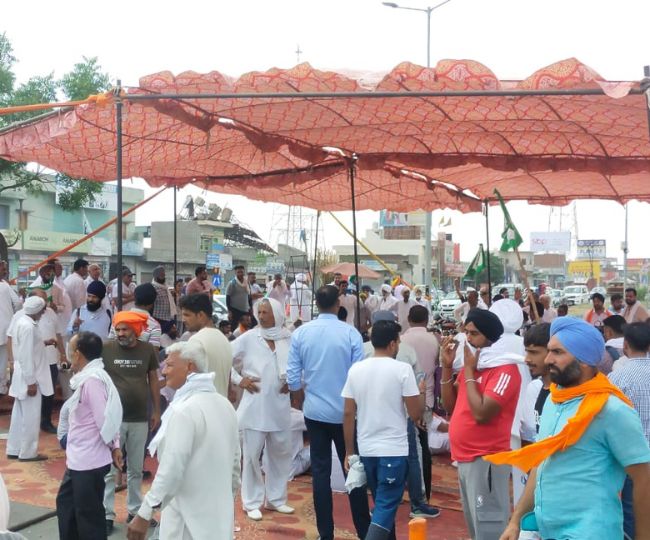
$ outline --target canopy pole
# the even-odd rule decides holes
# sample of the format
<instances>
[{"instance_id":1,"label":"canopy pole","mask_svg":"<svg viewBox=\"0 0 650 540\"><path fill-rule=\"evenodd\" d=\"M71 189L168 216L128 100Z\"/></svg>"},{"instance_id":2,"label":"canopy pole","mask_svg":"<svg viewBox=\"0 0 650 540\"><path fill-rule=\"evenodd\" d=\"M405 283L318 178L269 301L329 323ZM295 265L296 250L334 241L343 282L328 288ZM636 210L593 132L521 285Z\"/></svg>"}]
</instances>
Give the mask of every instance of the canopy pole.
<instances>
[{"instance_id":1,"label":"canopy pole","mask_svg":"<svg viewBox=\"0 0 650 540\"><path fill-rule=\"evenodd\" d=\"M177 193L178 187L174 185L173 192L173 283L174 289L176 286L176 281L178 276L177 267Z\"/></svg>"},{"instance_id":2,"label":"canopy pole","mask_svg":"<svg viewBox=\"0 0 650 540\"><path fill-rule=\"evenodd\" d=\"M318 243L319 223L321 212L322 211L318 210L316 216L316 228L314 240L314 253L313 260L312 283L312 291L311 314L311 319L315 318L314 317L315 293L315 285L317 273L317 265Z\"/></svg>"},{"instance_id":3,"label":"canopy pole","mask_svg":"<svg viewBox=\"0 0 650 540\"><path fill-rule=\"evenodd\" d=\"M122 210L123 187L122 182L123 171L122 124L122 109L121 86L121 80L118 79L115 93L116 105L116 166L117 188L117 209L116 232L117 256L117 307L118 311L122 311L122 303L123 285L122 278L123 256L122 231L123 227Z\"/></svg>"},{"instance_id":4,"label":"canopy pole","mask_svg":"<svg viewBox=\"0 0 650 540\"><path fill-rule=\"evenodd\" d=\"M353 154L348 160L351 194L351 201L353 228L353 245L354 261L356 280L356 306L355 321L358 332L361 332L360 323L360 313L361 307L359 294L361 289L361 282L359 274L358 261L358 245L356 219L356 204L355 181L355 169L357 158L357 154Z\"/></svg>"},{"instance_id":5,"label":"canopy pole","mask_svg":"<svg viewBox=\"0 0 650 540\"><path fill-rule=\"evenodd\" d=\"M491 290L491 273L490 250L489 225L489 201L486 199L484 202L485 228L486 232L486 249L487 247L486 258L487 275L488 285L488 300L487 304L490 305L492 297Z\"/></svg>"}]
</instances>

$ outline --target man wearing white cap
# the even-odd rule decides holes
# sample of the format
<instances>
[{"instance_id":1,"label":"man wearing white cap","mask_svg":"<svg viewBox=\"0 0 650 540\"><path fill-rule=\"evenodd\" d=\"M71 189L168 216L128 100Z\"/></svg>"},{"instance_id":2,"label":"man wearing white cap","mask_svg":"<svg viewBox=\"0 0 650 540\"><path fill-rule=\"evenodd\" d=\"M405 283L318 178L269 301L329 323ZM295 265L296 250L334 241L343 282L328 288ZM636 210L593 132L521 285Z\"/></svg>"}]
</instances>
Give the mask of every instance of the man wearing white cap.
<instances>
[{"instance_id":1,"label":"man wearing white cap","mask_svg":"<svg viewBox=\"0 0 650 540\"><path fill-rule=\"evenodd\" d=\"M8 394L15 398L7 443L7 458L23 461L41 461L48 458L37 453L41 410L41 395L50 396L53 392L52 382L49 367L45 359L44 346L56 343L44 343L37 324L46 307L46 302L38 296L31 296L24 303L23 314L10 329L14 362L14 374Z\"/></svg>"},{"instance_id":2,"label":"man wearing white cap","mask_svg":"<svg viewBox=\"0 0 650 540\"><path fill-rule=\"evenodd\" d=\"M398 300L392 295L392 291L391 286L387 284L383 284L380 289L381 293L381 297L377 311L391 311L397 315L398 304Z\"/></svg>"},{"instance_id":3,"label":"man wearing white cap","mask_svg":"<svg viewBox=\"0 0 650 540\"><path fill-rule=\"evenodd\" d=\"M300 273L295 276L295 280L290 287L290 319L295 322L298 318L303 322L307 322L311 320L311 315L312 295L311 291L307 285L307 279L304 273Z\"/></svg>"}]
</instances>

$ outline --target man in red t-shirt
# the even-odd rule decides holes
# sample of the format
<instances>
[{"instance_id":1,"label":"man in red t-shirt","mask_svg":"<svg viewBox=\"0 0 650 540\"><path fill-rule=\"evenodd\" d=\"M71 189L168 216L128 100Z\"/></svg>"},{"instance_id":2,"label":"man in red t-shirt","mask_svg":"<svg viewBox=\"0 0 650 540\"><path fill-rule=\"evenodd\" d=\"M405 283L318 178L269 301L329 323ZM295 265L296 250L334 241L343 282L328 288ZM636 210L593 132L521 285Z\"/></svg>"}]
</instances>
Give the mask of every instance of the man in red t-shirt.
<instances>
[{"instance_id":1,"label":"man in red t-shirt","mask_svg":"<svg viewBox=\"0 0 650 540\"><path fill-rule=\"evenodd\" d=\"M500 338L504 331L502 323L494 313L480 309L471 309L465 321L465 331L469 345L465 345L463 368L454 383L453 376L453 364L458 344L452 337L447 337L443 343L441 358L443 371L441 384L443 405L448 412L452 412L449 428L449 434L452 458L458 462L459 481L464 513L470 535L475 540L497 540L507 525L510 513L509 479L510 466L496 466L483 460L482 456L496 452L510 450L510 437L521 384L521 377L516 364L512 359L489 355L486 350L481 358L481 349L487 349Z\"/></svg>"}]
</instances>

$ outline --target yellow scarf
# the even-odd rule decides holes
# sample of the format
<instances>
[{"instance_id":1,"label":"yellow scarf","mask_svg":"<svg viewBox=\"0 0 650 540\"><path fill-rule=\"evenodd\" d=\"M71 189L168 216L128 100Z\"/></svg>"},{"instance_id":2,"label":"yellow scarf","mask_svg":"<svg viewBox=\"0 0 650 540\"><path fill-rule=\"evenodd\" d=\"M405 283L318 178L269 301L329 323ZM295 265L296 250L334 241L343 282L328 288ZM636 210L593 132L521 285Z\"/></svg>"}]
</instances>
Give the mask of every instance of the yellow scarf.
<instances>
[{"instance_id":1,"label":"yellow scarf","mask_svg":"<svg viewBox=\"0 0 650 540\"><path fill-rule=\"evenodd\" d=\"M550 387L551 398L554 403L562 403L585 395L576 412L559 433L518 450L502 452L482 457L486 460L497 465L509 464L527 472L553 454L558 451L563 451L577 442L587 429L594 418L602 409L611 395L616 396L632 408L632 402L600 372L593 379L578 386L560 389L553 383Z\"/></svg>"}]
</instances>

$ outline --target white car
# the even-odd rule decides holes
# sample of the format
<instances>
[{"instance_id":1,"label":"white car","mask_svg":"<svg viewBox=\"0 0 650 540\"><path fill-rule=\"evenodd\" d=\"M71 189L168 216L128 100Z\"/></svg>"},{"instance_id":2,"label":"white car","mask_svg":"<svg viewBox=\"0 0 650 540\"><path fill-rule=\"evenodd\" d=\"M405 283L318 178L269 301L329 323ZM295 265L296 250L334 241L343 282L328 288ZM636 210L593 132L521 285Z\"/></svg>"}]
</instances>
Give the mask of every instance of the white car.
<instances>
[{"instance_id":1,"label":"white car","mask_svg":"<svg viewBox=\"0 0 650 540\"><path fill-rule=\"evenodd\" d=\"M440 303L440 311L443 316L453 316L454 310L462 303L456 292L457 291L451 291L444 297ZM464 291L462 294L465 295Z\"/></svg>"},{"instance_id":2,"label":"white car","mask_svg":"<svg viewBox=\"0 0 650 540\"><path fill-rule=\"evenodd\" d=\"M563 296L565 300L568 305L576 305L581 304L588 303L590 299L589 291L586 286L582 285L574 285L565 287L563 291Z\"/></svg>"}]
</instances>

